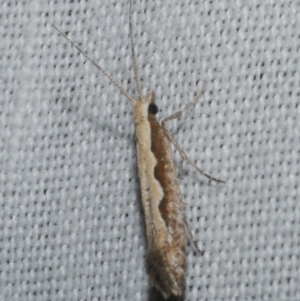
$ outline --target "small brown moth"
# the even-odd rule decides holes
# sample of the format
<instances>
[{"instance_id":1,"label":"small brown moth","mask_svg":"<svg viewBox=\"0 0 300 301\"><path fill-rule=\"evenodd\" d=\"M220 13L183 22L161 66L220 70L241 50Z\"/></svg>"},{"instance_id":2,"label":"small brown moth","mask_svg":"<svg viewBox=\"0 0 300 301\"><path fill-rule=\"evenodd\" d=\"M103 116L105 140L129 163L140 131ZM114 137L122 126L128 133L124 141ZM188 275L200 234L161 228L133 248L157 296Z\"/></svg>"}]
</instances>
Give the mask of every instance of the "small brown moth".
<instances>
[{"instance_id":1,"label":"small brown moth","mask_svg":"<svg viewBox=\"0 0 300 301\"><path fill-rule=\"evenodd\" d=\"M134 75L138 95L137 99L131 97L125 89L118 83L101 67L63 33L53 25L53 27L108 78L132 104L135 123L135 131L137 154L137 160L143 207L145 216L148 248L146 259L146 268L152 283L166 299L173 295L178 296L183 295L186 273L186 243L185 226L192 237L190 229L185 219L182 199L177 179L177 175L169 142L173 143L185 160L211 181L223 182L207 174L195 165L187 156L170 133L165 129L165 122L169 120L179 118L183 112L195 103L203 91L203 86L194 98L184 109L173 114L159 123L156 118L158 108L155 102L154 92L149 92L143 96L140 85L134 47L132 29L132 0L129 0L129 20L131 47Z\"/></svg>"}]
</instances>

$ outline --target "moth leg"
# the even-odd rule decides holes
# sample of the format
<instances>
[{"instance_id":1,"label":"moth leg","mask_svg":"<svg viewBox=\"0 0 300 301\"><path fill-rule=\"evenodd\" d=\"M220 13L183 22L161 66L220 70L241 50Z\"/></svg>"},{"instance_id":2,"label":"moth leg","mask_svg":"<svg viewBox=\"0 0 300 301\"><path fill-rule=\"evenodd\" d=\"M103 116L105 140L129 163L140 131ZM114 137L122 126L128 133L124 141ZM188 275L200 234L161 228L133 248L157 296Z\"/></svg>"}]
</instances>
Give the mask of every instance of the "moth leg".
<instances>
[{"instance_id":1,"label":"moth leg","mask_svg":"<svg viewBox=\"0 0 300 301\"><path fill-rule=\"evenodd\" d=\"M204 254L204 251L200 250L200 249L195 238L194 237L190 226L186 218L186 216L184 216L185 227L186 227L188 233L191 240L194 245L194 246L201 256L202 255Z\"/></svg>"},{"instance_id":2,"label":"moth leg","mask_svg":"<svg viewBox=\"0 0 300 301\"><path fill-rule=\"evenodd\" d=\"M163 121L162 124L162 128L165 134L171 142L172 142L179 152L184 160L185 160L191 165L201 174L206 177L211 181L209 182L214 181L220 183L225 183L224 181L217 179L213 177L206 173L195 164L186 154L172 135L168 131L165 127L165 125Z\"/></svg>"},{"instance_id":3,"label":"moth leg","mask_svg":"<svg viewBox=\"0 0 300 301\"><path fill-rule=\"evenodd\" d=\"M192 100L192 101L187 104L183 109L179 111L174 113L168 117L163 120L162 123L164 123L170 120L176 119L181 117L184 111L185 111L194 105L195 105L201 95L204 92L205 88L205 86L207 85L203 84L199 91L196 94Z\"/></svg>"}]
</instances>

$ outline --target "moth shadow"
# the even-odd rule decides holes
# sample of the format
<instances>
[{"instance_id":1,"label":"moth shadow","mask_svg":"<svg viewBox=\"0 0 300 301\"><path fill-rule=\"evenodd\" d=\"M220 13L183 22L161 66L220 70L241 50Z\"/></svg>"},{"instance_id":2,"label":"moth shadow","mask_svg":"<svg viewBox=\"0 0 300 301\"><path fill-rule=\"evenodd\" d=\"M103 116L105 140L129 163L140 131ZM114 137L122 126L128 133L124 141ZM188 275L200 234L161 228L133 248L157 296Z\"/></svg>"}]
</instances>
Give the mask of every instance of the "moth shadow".
<instances>
[{"instance_id":1,"label":"moth shadow","mask_svg":"<svg viewBox=\"0 0 300 301\"><path fill-rule=\"evenodd\" d=\"M85 109L78 105L79 104L74 103L72 98L66 98L64 96L55 100L52 105L54 107L60 104L62 107L62 111L60 112L63 116L64 112L67 116L71 116L66 118L68 120L73 120L73 117L76 116L77 123L82 122L80 123L87 122L90 128L96 133L100 132L103 136L106 135L105 138L113 136L119 139L128 139L127 131L123 131L119 129L124 129L126 124L122 125L119 124L120 127L116 129L116 128L111 119L100 120L89 112L89 109Z\"/></svg>"}]
</instances>

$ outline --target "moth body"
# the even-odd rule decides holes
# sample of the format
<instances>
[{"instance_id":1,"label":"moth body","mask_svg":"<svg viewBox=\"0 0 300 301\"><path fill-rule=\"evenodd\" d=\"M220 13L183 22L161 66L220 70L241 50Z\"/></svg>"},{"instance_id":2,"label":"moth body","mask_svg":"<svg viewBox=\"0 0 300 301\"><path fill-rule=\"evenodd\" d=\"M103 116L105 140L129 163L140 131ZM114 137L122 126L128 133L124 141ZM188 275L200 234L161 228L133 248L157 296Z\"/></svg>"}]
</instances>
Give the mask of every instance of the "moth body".
<instances>
[{"instance_id":1,"label":"moth body","mask_svg":"<svg viewBox=\"0 0 300 301\"><path fill-rule=\"evenodd\" d=\"M146 259L146 268L152 282L162 294L167 299L170 295L181 296L184 288L186 265L186 243L183 205L178 183L176 171L172 156L171 150L163 128L156 118L156 109L154 92L150 92L140 100L136 100L134 107L134 113L136 129L136 138L137 158L141 190L142 200L146 223L147 240L148 248Z\"/></svg>"}]
</instances>

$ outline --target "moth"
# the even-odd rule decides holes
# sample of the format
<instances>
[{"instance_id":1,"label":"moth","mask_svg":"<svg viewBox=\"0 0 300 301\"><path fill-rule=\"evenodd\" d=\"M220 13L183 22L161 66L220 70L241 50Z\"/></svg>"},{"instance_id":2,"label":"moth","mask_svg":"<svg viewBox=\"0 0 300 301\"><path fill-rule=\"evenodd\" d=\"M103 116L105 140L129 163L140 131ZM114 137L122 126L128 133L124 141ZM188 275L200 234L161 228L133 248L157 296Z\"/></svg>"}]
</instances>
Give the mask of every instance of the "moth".
<instances>
[{"instance_id":1,"label":"moth","mask_svg":"<svg viewBox=\"0 0 300 301\"><path fill-rule=\"evenodd\" d=\"M185 231L185 226L192 237L191 232L185 218L183 204L178 182L176 170L170 146L170 142L175 145L181 156L199 172L211 181L224 182L210 176L194 164L188 157L173 137L167 130L165 126L166 121L180 117L185 110L192 106L203 92L204 87L202 87L191 102L186 105L184 109L173 114L160 123L157 119L158 108L155 102L155 95L153 91L143 94L140 85L132 32L132 0L129 0L129 22L130 44L133 66L134 76L138 97L134 98L100 66L93 60L78 46L66 36L63 32L53 25L56 30L107 77L132 104L135 127L135 137L137 153L137 162L143 208L145 217L148 249L146 256L146 269L153 284L166 299L172 296L182 296L184 291L186 274L186 247L187 241Z\"/></svg>"}]
</instances>

